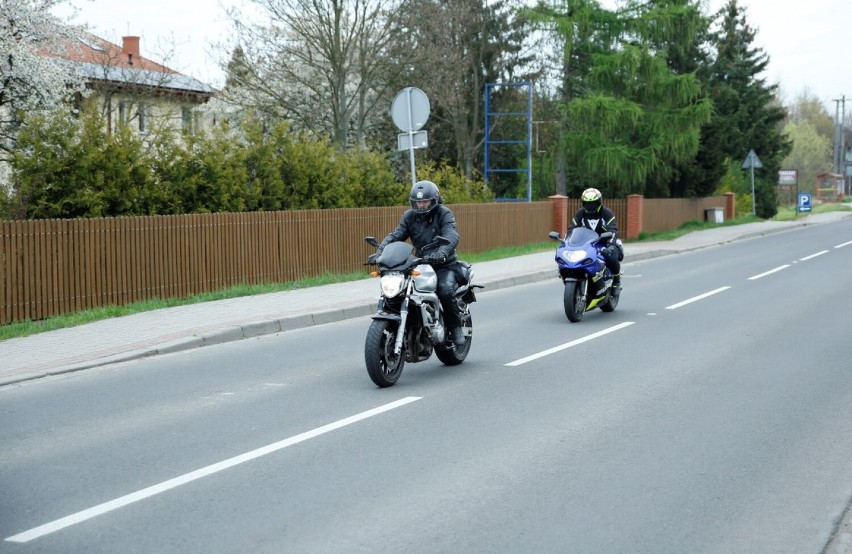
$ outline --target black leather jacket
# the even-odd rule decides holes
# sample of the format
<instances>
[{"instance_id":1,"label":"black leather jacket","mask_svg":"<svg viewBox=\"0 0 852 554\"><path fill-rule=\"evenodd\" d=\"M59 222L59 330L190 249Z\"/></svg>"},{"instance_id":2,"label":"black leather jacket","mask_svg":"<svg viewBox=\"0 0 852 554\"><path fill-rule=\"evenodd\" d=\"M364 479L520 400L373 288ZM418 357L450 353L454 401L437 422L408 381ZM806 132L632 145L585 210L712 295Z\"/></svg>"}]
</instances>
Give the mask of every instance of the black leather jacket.
<instances>
[{"instance_id":1,"label":"black leather jacket","mask_svg":"<svg viewBox=\"0 0 852 554\"><path fill-rule=\"evenodd\" d=\"M427 214L420 214L410 209L404 213L397 228L386 236L379 246L382 250L388 243L410 239L419 256L433 255L445 259L445 265L456 261L456 247L459 241L455 218L451 210L441 203ZM442 236L450 241L449 243L423 252L423 248L433 242L437 236Z\"/></svg>"},{"instance_id":2,"label":"black leather jacket","mask_svg":"<svg viewBox=\"0 0 852 554\"><path fill-rule=\"evenodd\" d=\"M572 219L569 231L574 228L582 226L590 229L600 234L607 231L612 232L614 236L611 240L614 241L618 236L618 228L615 216L613 212L608 208L601 206L601 210L593 216L589 214L583 209L578 210Z\"/></svg>"}]
</instances>

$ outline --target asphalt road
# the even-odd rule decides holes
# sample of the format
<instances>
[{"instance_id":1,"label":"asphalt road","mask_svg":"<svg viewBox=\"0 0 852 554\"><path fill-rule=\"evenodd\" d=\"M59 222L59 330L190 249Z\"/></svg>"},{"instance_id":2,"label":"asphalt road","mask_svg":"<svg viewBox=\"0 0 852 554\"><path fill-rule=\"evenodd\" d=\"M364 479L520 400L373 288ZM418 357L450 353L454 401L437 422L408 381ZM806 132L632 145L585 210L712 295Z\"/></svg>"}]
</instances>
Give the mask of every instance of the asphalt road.
<instances>
[{"instance_id":1,"label":"asphalt road","mask_svg":"<svg viewBox=\"0 0 852 554\"><path fill-rule=\"evenodd\" d=\"M458 368L446 368L435 359L407 366L397 386L377 390L363 368L363 344L369 317L73 373L0 389L0 552L271 552L297 552L822 553L852 499L852 344L849 340L852 276L852 220L626 265L622 300L615 313L591 312L576 325L565 319L559 280L485 292L473 307L475 338L470 358Z\"/></svg>"}]
</instances>

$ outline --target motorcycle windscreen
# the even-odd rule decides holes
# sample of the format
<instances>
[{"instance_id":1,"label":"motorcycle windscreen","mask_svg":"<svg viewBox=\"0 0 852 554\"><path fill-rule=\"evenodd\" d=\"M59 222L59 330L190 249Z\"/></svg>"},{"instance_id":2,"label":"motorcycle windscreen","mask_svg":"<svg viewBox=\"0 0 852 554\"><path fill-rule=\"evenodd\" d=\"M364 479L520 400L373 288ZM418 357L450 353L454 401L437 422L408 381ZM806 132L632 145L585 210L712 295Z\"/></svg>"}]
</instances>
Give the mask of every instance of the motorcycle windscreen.
<instances>
[{"instance_id":1,"label":"motorcycle windscreen","mask_svg":"<svg viewBox=\"0 0 852 554\"><path fill-rule=\"evenodd\" d=\"M584 227L575 227L568 236L567 244L570 246L581 246L587 243L598 240L599 236L596 232Z\"/></svg>"},{"instance_id":2,"label":"motorcycle windscreen","mask_svg":"<svg viewBox=\"0 0 852 554\"><path fill-rule=\"evenodd\" d=\"M409 264L409 259L413 250L413 246L408 243L396 241L385 246L378 261L381 265L389 269L400 269Z\"/></svg>"}]
</instances>

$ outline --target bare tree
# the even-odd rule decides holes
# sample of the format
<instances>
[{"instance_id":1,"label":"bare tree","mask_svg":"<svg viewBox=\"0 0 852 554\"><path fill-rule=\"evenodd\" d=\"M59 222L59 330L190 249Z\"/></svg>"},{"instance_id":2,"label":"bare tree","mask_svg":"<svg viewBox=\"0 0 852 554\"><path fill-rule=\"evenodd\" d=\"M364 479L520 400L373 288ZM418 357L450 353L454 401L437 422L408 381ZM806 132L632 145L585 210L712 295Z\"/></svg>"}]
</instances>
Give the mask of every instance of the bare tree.
<instances>
[{"instance_id":1,"label":"bare tree","mask_svg":"<svg viewBox=\"0 0 852 554\"><path fill-rule=\"evenodd\" d=\"M455 152L447 153L470 178L484 140L484 92L487 83L530 79L535 73L530 52L526 50L528 34L524 21L510 1L499 0L490 2L482 0L421 0L407 14L405 33L401 33L397 54L403 60L404 53L408 53L408 78L411 83L420 86L429 97L434 109L435 121L450 129Z\"/></svg>"},{"instance_id":2,"label":"bare tree","mask_svg":"<svg viewBox=\"0 0 852 554\"><path fill-rule=\"evenodd\" d=\"M387 96L389 83L396 70L386 52L394 34L395 16L402 0L251 0L267 19L265 23L244 21L242 11L230 10L229 17L235 29L234 44L218 46L236 54L231 60L225 93L232 102L270 117L290 119L296 128L327 134L340 149L364 142L367 131L380 113L385 114L386 106L378 100Z\"/></svg>"}]
</instances>

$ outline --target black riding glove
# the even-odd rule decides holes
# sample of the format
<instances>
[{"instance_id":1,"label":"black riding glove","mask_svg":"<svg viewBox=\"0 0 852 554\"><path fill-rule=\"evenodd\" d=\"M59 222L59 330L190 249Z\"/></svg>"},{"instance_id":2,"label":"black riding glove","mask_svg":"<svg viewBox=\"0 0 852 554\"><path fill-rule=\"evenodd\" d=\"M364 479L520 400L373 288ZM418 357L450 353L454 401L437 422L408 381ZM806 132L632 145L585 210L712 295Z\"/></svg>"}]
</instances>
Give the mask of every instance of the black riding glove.
<instances>
[{"instance_id":1,"label":"black riding glove","mask_svg":"<svg viewBox=\"0 0 852 554\"><path fill-rule=\"evenodd\" d=\"M436 259L437 257L438 263L446 263L451 256L452 252L450 248L444 247L440 247L442 248L438 248L434 254Z\"/></svg>"},{"instance_id":2,"label":"black riding glove","mask_svg":"<svg viewBox=\"0 0 852 554\"><path fill-rule=\"evenodd\" d=\"M427 255L423 258L426 263L435 264L441 264L446 263L449 257L449 251L445 248L439 248L432 253Z\"/></svg>"}]
</instances>

